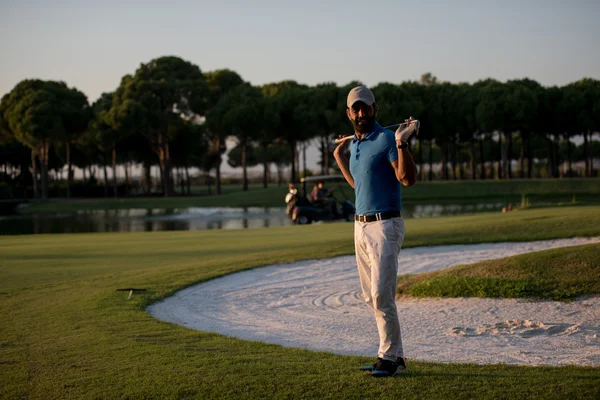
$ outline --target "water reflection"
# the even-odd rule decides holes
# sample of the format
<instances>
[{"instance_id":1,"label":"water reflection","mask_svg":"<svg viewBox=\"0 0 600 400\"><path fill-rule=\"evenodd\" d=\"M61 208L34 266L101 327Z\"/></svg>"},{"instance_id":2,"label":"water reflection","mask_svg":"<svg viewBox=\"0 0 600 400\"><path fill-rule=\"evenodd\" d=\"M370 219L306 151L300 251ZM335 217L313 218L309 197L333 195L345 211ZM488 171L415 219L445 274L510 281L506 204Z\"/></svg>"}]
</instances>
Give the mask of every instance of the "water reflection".
<instances>
[{"instance_id":1,"label":"water reflection","mask_svg":"<svg viewBox=\"0 0 600 400\"><path fill-rule=\"evenodd\" d=\"M90 210L68 213L0 216L0 235L52 233L115 232L162 231L187 230L222 229L241 229L291 225L292 221L287 217L283 208L189 208L185 209L136 209L114 210Z\"/></svg>"},{"instance_id":2,"label":"water reflection","mask_svg":"<svg viewBox=\"0 0 600 400\"><path fill-rule=\"evenodd\" d=\"M286 216L284 208L261 208L257 207L241 208L192 208L182 209L136 209L114 210L89 210L72 213L0 216L0 235L55 233L116 232L161 231L222 229L241 229L273 227L291 225L292 221ZM466 214L489 211L499 211L505 204L495 203L457 204L403 204L403 214L405 218L423 218L449 215Z\"/></svg>"}]
</instances>

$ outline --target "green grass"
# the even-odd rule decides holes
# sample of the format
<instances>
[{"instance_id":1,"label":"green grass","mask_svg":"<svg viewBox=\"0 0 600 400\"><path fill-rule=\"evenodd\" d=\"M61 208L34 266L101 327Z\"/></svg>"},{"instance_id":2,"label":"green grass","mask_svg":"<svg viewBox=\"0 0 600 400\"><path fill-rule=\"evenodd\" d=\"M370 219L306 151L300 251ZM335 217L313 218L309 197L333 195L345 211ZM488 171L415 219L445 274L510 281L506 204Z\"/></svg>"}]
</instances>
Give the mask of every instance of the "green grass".
<instances>
[{"instance_id":1,"label":"green grass","mask_svg":"<svg viewBox=\"0 0 600 400\"><path fill-rule=\"evenodd\" d=\"M399 293L419 297L485 297L508 298L526 298L560 300L573 300L579 296L600 294L600 243L559 249L555 249L521 255L467 265L456 266L447 270L402 277L398 289Z\"/></svg>"},{"instance_id":2,"label":"green grass","mask_svg":"<svg viewBox=\"0 0 600 400\"><path fill-rule=\"evenodd\" d=\"M600 197L600 179L553 179L520 180L500 181L448 181L420 182L412 187L403 189L403 200L406 204L423 203L442 203L503 202L517 205L521 204L523 196L534 206L541 204L546 205L551 204L572 203L574 198L576 203L591 204L598 204ZM240 185L224 185L222 196L210 195L200 189L196 189L197 196L163 198L159 197L147 198L65 199L35 200L22 212L29 213L52 212L65 212L89 209L157 208L218 207L284 207L284 198L287 191L287 185L280 186L270 185L266 190L260 185L251 185L249 191L243 192ZM353 200L353 192L349 186L344 186L343 189L349 198ZM308 184L307 191L312 189Z\"/></svg>"},{"instance_id":3,"label":"green grass","mask_svg":"<svg viewBox=\"0 0 600 400\"><path fill-rule=\"evenodd\" d=\"M353 253L352 224L337 223L308 226L230 231L212 231L41 235L0 237L0 399L51 398L224 398L329 398L350 399L403 397L411 399L474 398L598 398L600 394L600 369L579 367L523 367L499 365L488 366L426 363L409 360L410 372L398 379L374 380L357 371L357 367L373 360L363 357L348 357L238 340L212 333L200 332L155 320L144 311L145 306L186 286L237 271L269 264L308 258L327 257ZM600 235L600 207L567 207L558 209L535 209L508 214L491 214L406 221L407 229L406 246L540 239ZM116 290L129 287L146 288L147 292L136 294L128 302L126 293Z\"/></svg>"}]
</instances>

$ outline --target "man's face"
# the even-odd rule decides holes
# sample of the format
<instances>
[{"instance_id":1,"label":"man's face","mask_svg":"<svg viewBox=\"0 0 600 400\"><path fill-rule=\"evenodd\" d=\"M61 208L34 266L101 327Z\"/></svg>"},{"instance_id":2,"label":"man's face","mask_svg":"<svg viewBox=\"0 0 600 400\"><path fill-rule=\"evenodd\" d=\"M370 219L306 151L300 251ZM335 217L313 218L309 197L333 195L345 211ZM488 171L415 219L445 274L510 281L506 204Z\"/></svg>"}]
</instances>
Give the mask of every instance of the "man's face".
<instances>
[{"instance_id":1,"label":"man's face","mask_svg":"<svg viewBox=\"0 0 600 400\"><path fill-rule=\"evenodd\" d=\"M352 123L356 132L363 134L371 133L375 122L375 118L377 113L377 105L368 105L363 102L359 101L346 110L348 117Z\"/></svg>"}]
</instances>

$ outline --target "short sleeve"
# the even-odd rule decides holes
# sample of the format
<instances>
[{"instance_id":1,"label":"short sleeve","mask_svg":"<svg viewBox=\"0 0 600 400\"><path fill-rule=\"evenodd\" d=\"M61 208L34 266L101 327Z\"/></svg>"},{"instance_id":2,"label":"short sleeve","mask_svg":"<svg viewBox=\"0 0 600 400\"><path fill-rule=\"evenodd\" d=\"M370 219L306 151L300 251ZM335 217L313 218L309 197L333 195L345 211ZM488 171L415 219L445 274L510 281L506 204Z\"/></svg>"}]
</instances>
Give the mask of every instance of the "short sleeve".
<instances>
[{"instance_id":1,"label":"short sleeve","mask_svg":"<svg viewBox=\"0 0 600 400\"><path fill-rule=\"evenodd\" d=\"M387 147L388 161L391 163L398 160L398 152L396 148L396 144L395 137L394 133L390 131L386 131L386 143Z\"/></svg>"}]
</instances>

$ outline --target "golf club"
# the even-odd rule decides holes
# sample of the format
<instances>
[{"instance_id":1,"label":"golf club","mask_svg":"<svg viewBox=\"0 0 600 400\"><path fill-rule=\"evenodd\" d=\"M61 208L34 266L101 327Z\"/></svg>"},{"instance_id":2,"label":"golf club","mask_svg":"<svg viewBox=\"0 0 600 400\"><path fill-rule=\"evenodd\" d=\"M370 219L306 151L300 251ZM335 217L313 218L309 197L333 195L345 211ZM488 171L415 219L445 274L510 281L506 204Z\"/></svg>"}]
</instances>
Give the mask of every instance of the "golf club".
<instances>
[{"instance_id":1,"label":"golf club","mask_svg":"<svg viewBox=\"0 0 600 400\"><path fill-rule=\"evenodd\" d=\"M404 122L387 126L384 127L384 129L391 129L399 127L404 125L407 127L412 126L410 125L414 126L415 132L418 136L418 132L420 127L420 120L409 119ZM344 137L335 139L334 143L338 144L343 142L354 138L354 135L349 135Z\"/></svg>"}]
</instances>

